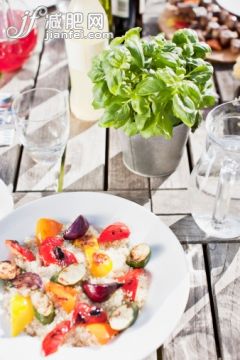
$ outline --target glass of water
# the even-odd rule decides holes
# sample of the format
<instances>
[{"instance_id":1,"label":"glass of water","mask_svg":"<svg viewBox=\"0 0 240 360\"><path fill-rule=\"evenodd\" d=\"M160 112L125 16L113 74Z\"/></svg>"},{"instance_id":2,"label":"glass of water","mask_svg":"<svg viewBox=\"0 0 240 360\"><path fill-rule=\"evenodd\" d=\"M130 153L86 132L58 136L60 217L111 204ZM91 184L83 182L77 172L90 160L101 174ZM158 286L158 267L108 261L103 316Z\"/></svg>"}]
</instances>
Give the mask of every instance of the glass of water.
<instances>
[{"instance_id":1,"label":"glass of water","mask_svg":"<svg viewBox=\"0 0 240 360\"><path fill-rule=\"evenodd\" d=\"M63 154L69 135L69 109L67 92L62 92L58 90L49 88L36 88L24 92L20 94L14 99L12 107L17 134L21 143L35 162L56 163Z\"/></svg>"}]
</instances>

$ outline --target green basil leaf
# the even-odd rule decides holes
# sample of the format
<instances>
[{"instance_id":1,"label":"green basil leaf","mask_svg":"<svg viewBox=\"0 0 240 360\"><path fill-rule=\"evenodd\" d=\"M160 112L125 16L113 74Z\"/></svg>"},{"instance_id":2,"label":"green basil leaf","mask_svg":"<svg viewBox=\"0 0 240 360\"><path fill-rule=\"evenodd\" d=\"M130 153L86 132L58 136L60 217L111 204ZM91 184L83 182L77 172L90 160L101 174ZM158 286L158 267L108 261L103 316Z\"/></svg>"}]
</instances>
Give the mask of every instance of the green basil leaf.
<instances>
[{"instance_id":1,"label":"green basil leaf","mask_svg":"<svg viewBox=\"0 0 240 360\"><path fill-rule=\"evenodd\" d=\"M141 131L144 127L146 123L149 118L146 114L135 114L134 118L135 120L136 126L139 131Z\"/></svg>"},{"instance_id":2,"label":"green basil leaf","mask_svg":"<svg viewBox=\"0 0 240 360\"><path fill-rule=\"evenodd\" d=\"M215 105L217 98L216 100L216 95L215 95L210 92L207 92L203 95L202 100L201 107L204 108L206 108L211 107Z\"/></svg>"},{"instance_id":3,"label":"green basil leaf","mask_svg":"<svg viewBox=\"0 0 240 360\"><path fill-rule=\"evenodd\" d=\"M144 67L144 62L145 62L142 43L140 39L140 33L141 29L139 28L133 28L126 32L125 37L125 44L126 48L131 52L133 62L137 67L142 68Z\"/></svg>"},{"instance_id":4,"label":"green basil leaf","mask_svg":"<svg viewBox=\"0 0 240 360\"><path fill-rule=\"evenodd\" d=\"M168 52L169 53L165 52L167 53L161 52L163 53L158 53L155 59L154 60L154 65L160 67L167 66L174 69L178 66L178 57L176 54Z\"/></svg>"},{"instance_id":5,"label":"green basil leaf","mask_svg":"<svg viewBox=\"0 0 240 360\"><path fill-rule=\"evenodd\" d=\"M164 69L157 70L155 75L157 79L162 81L163 82L168 86L176 84L176 82L180 81L183 77L182 75L177 75L172 69L168 68L164 68Z\"/></svg>"},{"instance_id":6,"label":"green basil leaf","mask_svg":"<svg viewBox=\"0 0 240 360\"><path fill-rule=\"evenodd\" d=\"M209 45L203 42L199 42L195 44L193 44L194 56L196 58L201 58L205 59L205 58L209 53L210 55L212 51Z\"/></svg>"},{"instance_id":7,"label":"green basil leaf","mask_svg":"<svg viewBox=\"0 0 240 360\"><path fill-rule=\"evenodd\" d=\"M150 95L163 90L166 87L164 83L161 79L154 78L152 77L148 77L141 81L137 86L135 90L135 93L140 96L145 96Z\"/></svg>"},{"instance_id":8,"label":"green basil leaf","mask_svg":"<svg viewBox=\"0 0 240 360\"><path fill-rule=\"evenodd\" d=\"M124 125L123 130L126 134L127 135L131 137L137 135L139 132L137 128L136 123L130 120Z\"/></svg>"},{"instance_id":9,"label":"green basil leaf","mask_svg":"<svg viewBox=\"0 0 240 360\"><path fill-rule=\"evenodd\" d=\"M108 66L105 71L105 77L108 87L109 91L114 95L118 95L119 90L121 86L121 84L123 80L124 75L122 70L115 68L111 68L111 72Z\"/></svg>"},{"instance_id":10,"label":"green basil leaf","mask_svg":"<svg viewBox=\"0 0 240 360\"><path fill-rule=\"evenodd\" d=\"M123 126L128 122L130 115L130 108L128 104L124 104L116 102L114 103L113 101L109 107L107 113L106 111L100 121L100 125L103 127L110 127L119 128Z\"/></svg>"},{"instance_id":11,"label":"green basil leaf","mask_svg":"<svg viewBox=\"0 0 240 360\"><path fill-rule=\"evenodd\" d=\"M197 109L200 105L202 98L201 92L195 83L192 82L187 80L184 80L181 85L180 87L181 91L182 94L186 94L194 103L194 104Z\"/></svg>"},{"instance_id":12,"label":"green basil leaf","mask_svg":"<svg viewBox=\"0 0 240 360\"><path fill-rule=\"evenodd\" d=\"M111 112L110 114L109 111L105 111L103 115L100 119L99 122L99 126L105 128L111 127L114 126L115 122L115 120Z\"/></svg>"},{"instance_id":13,"label":"green basil leaf","mask_svg":"<svg viewBox=\"0 0 240 360\"><path fill-rule=\"evenodd\" d=\"M212 78L213 73L213 69L212 65L204 61L205 60L199 61L201 59L198 59L198 65L189 72L186 77L191 80L198 84L205 85L206 82L211 78Z\"/></svg>"},{"instance_id":14,"label":"green basil leaf","mask_svg":"<svg viewBox=\"0 0 240 360\"><path fill-rule=\"evenodd\" d=\"M129 30L125 33L125 37L124 35L125 40L134 39L139 39L140 41L140 34L142 30L140 27L136 27L134 28L133 28Z\"/></svg>"},{"instance_id":15,"label":"green basil leaf","mask_svg":"<svg viewBox=\"0 0 240 360\"><path fill-rule=\"evenodd\" d=\"M184 44L183 47L183 53L184 57L192 57L194 53L194 48L192 43L187 43L189 44Z\"/></svg>"},{"instance_id":16,"label":"green basil leaf","mask_svg":"<svg viewBox=\"0 0 240 360\"><path fill-rule=\"evenodd\" d=\"M173 112L176 117L182 120L182 122L186 124L188 127L192 127L194 125L196 118L197 111L195 109L194 104L191 100L191 99L185 96L184 98L179 95L180 94L175 94L172 101L173 107Z\"/></svg>"},{"instance_id":17,"label":"green basil leaf","mask_svg":"<svg viewBox=\"0 0 240 360\"><path fill-rule=\"evenodd\" d=\"M92 67L88 74L93 83L100 81L104 79L104 73L101 65L102 63L100 58L96 57L95 57L92 62Z\"/></svg>"},{"instance_id":18,"label":"green basil leaf","mask_svg":"<svg viewBox=\"0 0 240 360\"><path fill-rule=\"evenodd\" d=\"M122 37L117 37L112 40L110 44L111 49L112 48L117 47L123 43L125 39L125 36L120 36Z\"/></svg>"},{"instance_id":19,"label":"green basil leaf","mask_svg":"<svg viewBox=\"0 0 240 360\"><path fill-rule=\"evenodd\" d=\"M104 108L110 104L113 97L111 93L109 92L107 84L102 82L99 82L94 85L93 90L94 97L93 106L96 109Z\"/></svg>"},{"instance_id":20,"label":"green basil leaf","mask_svg":"<svg viewBox=\"0 0 240 360\"><path fill-rule=\"evenodd\" d=\"M131 86L124 81L123 81L118 91L118 96L125 99L130 99L132 94L132 90Z\"/></svg>"},{"instance_id":21,"label":"green basil leaf","mask_svg":"<svg viewBox=\"0 0 240 360\"><path fill-rule=\"evenodd\" d=\"M109 54L108 59L109 64L116 68L124 70L126 70L130 69L131 57L131 55L127 48L122 47L120 47L116 49Z\"/></svg>"},{"instance_id":22,"label":"green basil leaf","mask_svg":"<svg viewBox=\"0 0 240 360\"><path fill-rule=\"evenodd\" d=\"M172 39L173 43L178 44L176 45L183 46L184 44L191 43L196 43L198 42L198 38L197 34L194 30L190 29L182 29L175 32Z\"/></svg>"},{"instance_id":23,"label":"green basil leaf","mask_svg":"<svg viewBox=\"0 0 240 360\"><path fill-rule=\"evenodd\" d=\"M149 102L148 98L139 96L134 94L131 101L132 107L135 112L140 115L145 114L150 114L150 111Z\"/></svg>"},{"instance_id":24,"label":"green basil leaf","mask_svg":"<svg viewBox=\"0 0 240 360\"><path fill-rule=\"evenodd\" d=\"M144 129L141 130L140 133L143 137L147 139L154 136L162 136L164 135L162 130L159 126L157 122L157 118L155 117L146 122Z\"/></svg>"}]
</instances>

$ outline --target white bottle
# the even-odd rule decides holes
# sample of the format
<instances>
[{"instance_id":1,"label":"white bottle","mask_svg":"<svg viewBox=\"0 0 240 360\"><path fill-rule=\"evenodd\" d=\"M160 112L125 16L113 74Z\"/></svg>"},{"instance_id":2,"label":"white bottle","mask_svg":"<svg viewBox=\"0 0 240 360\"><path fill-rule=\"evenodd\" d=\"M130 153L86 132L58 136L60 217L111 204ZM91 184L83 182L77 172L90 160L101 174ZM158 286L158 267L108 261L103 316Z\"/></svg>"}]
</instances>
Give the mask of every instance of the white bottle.
<instances>
[{"instance_id":1,"label":"white bottle","mask_svg":"<svg viewBox=\"0 0 240 360\"><path fill-rule=\"evenodd\" d=\"M108 45L109 41L107 38L103 39L101 35L109 32L108 18L102 6L98 0L72 0L68 9L68 13L81 13L83 16L83 21L80 25L84 32L84 37L94 37L97 32L97 38L78 39L74 38L70 39L66 39L66 47L68 58L71 83L70 104L71 110L75 117L84 121L96 121L102 116L102 110L96 110L92 107L93 95L93 87L91 81L88 76L88 72L90 71L93 58L104 50ZM94 27L89 28L88 18L89 14L102 14L103 25L103 29L101 29ZM74 29L75 33L78 30Z\"/></svg>"}]
</instances>

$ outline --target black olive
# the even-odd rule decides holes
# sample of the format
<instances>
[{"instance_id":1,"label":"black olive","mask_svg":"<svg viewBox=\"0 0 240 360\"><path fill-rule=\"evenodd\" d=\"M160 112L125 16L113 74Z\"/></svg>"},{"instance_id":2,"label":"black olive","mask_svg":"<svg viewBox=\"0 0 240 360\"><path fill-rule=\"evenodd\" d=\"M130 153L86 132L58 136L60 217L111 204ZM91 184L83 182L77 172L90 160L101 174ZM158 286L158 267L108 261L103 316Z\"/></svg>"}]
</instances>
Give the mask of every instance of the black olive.
<instances>
[{"instance_id":1,"label":"black olive","mask_svg":"<svg viewBox=\"0 0 240 360\"><path fill-rule=\"evenodd\" d=\"M65 256L65 255L61 248L59 247L55 247L53 251L55 256L56 256L56 259L59 260L64 260Z\"/></svg>"},{"instance_id":2,"label":"black olive","mask_svg":"<svg viewBox=\"0 0 240 360\"><path fill-rule=\"evenodd\" d=\"M102 311L101 309L96 307L97 308L92 309L90 313L91 316L97 316L101 315Z\"/></svg>"},{"instance_id":3,"label":"black olive","mask_svg":"<svg viewBox=\"0 0 240 360\"><path fill-rule=\"evenodd\" d=\"M85 323L86 321L84 316L78 313L76 320L76 323Z\"/></svg>"}]
</instances>

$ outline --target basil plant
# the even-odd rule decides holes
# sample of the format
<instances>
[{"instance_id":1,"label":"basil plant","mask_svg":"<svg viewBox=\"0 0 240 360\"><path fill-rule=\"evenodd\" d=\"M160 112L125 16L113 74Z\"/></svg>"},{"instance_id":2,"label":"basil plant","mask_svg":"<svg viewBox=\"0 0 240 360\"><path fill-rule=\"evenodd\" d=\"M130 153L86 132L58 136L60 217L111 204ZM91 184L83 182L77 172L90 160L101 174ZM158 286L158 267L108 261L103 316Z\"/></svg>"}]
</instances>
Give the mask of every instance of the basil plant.
<instances>
[{"instance_id":1,"label":"basil plant","mask_svg":"<svg viewBox=\"0 0 240 360\"><path fill-rule=\"evenodd\" d=\"M95 109L104 109L104 113L100 121L101 126L107 128L112 127L116 129L120 128L129 136L140 134L145 138L156 136L163 136L169 140L172 136L174 127L182 123L191 128L196 128L201 119L201 109L214 105L215 95L213 88L213 66L204 60L206 55L212 51L208 45L199 41L197 35L193 30L185 29L175 32L171 41L167 40L162 34L146 39L140 39L141 28L132 28L124 36L113 39L109 47L93 60L92 68L89 75L94 85L94 98L93 105Z\"/></svg>"}]
</instances>

